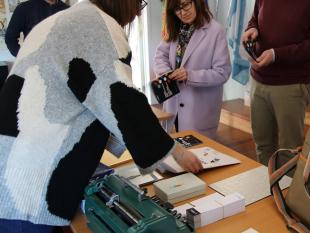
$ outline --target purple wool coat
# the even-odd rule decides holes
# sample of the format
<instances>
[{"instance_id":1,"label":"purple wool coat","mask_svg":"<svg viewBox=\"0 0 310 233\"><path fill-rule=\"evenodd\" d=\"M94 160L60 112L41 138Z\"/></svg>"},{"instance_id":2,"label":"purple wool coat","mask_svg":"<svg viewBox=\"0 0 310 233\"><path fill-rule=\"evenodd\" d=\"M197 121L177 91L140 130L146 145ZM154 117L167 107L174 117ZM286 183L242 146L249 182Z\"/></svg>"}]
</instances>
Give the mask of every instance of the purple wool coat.
<instances>
[{"instance_id":1,"label":"purple wool coat","mask_svg":"<svg viewBox=\"0 0 310 233\"><path fill-rule=\"evenodd\" d=\"M180 89L180 93L164 102L164 111L174 114L173 118L163 123L163 127L167 132L171 132L177 114L178 116L179 131L188 130L195 130L210 137L214 137L218 126L219 122L223 93L223 84L228 80L231 70L231 66L225 32L223 28L219 23L212 19L210 23L206 23L203 27L195 30L185 51L181 65L187 70L188 76L188 81L181 83L177 83ZM162 41L157 48L154 60L154 64L153 68L156 75L159 75L175 69L176 51L177 42L168 42Z\"/></svg>"}]
</instances>

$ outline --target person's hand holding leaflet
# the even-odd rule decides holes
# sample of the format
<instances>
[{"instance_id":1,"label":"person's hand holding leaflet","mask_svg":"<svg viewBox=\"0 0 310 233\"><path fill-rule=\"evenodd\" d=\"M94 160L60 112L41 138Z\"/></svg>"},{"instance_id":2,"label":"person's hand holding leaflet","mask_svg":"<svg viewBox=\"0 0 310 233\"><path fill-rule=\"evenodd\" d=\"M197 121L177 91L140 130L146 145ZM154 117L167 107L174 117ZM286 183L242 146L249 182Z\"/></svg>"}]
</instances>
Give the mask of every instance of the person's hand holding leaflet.
<instances>
[{"instance_id":1,"label":"person's hand holding leaflet","mask_svg":"<svg viewBox=\"0 0 310 233\"><path fill-rule=\"evenodd\" d=\"M185 68L183 67L181 67L175 70L170 74L169 75L168 77L173 80L180 81L186 81L188 79L187 74L187 72Z\"/></svg>"},{"instance_id":2,"label":"person's hand holding leaflet","mask_svg":"<svg viewBox=\"0 0 310 233\"><path fill-rule=\"evenodd\" d=\"M189 172L197 173L203 169L201 162L193 153L183 148L180 144L176 143L176 145L173 151L172 150L172 154L177 163L185 170Z\"/></svg>"},{"instance_id":3,"label":"person's hand holding leaflet","mask_svg":"<svg viewBox=\"0 0 310 233\"><path fill-rule=\"evenodd\" d=\"M249 40L256 41L256 40L258 36L258 30L255 28L250 28L249 30L245 31L242 37L242 42L245 43L249 41Z\"/></svg>"},{"instance_id":4,"label":"person's hand holding leaflet","mask_svg":"<svg viewBox=\"0 0 310 233\"><path fill-rule=\"evenodd\" d=\"M267 49L269 50L265 50L256 60L256 63L255 61L251 61L251 65L255 68L268 66L269 65L274 62L274 53L273 49Z\"/></svg>"},{"instance_id":5,"label":"person's hand holding leaflet","mask_svg":"<svg viewBox=\"0 0 310 233\"><path fill-rule=\"evenodd\" d=\"M255 68L264 67L269 65L274 62L275 58L274 51L273 49L267 49L269 50L265 50L257 59L256 57L256 61L251 59L250 61L252 66ZM258 36L258 30L255 28L250 28L249 30L245 31L242 38L242 42L245 43L251 40L252 41L256 41Z\"/></svg>"}]
</instances>

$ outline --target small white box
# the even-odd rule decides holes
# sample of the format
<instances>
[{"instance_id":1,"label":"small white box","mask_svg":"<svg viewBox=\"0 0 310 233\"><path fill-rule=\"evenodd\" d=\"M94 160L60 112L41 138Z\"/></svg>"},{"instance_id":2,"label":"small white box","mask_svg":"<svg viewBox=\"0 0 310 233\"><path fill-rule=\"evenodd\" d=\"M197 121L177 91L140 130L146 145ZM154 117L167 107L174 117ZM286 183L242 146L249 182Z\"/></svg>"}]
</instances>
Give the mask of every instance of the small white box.
<instances>
[{"instance_id":1,"label":"small white box","mask_svg":"<svg viewBox=\"0 0 310 233\"><path fill-rule=\"evenodd\" d=\"M187 210L187 218L190 224L195 228L201 227L206 225L217 221L223 218L223 206L222 206L213 200L208 200L210 201L205 201L191 209Z\"/></svg>"},{"instance_id":2,"label":"small white box","mask_svg":"<svg viewBox=\"0 0 310 233\"><path fill-rule=\"evenodd\" d=\"M233 215L241 212L245 210L245 198L238 193L233 193L227 196L223 196L217 192L213 194L209 195L196 200L186 205L189 205L185 208L189 208L191 204L194 207L186 211L188 222L195 228L201 227L219 220Z\"/></svg>"},{"instance_id":3,"label":"small white box","mask_svg":"<svg viewBox=\"0 0 310 233\"><path fill-rule=\"evenodd\" d=\"M190 198L196 196L200 195L205 193L206 185L206 183L193 174L191 173L187 173L175 177L159 181L155 183L154 183L153 187L156 194L159 198L165 201L167 201L173 204Z\"/></svg>"},{"instance_id":4,"label":"small white box","mask_svg":"<svg viewBox=\"0 0 310 233\"><path fill-rule=\"evenodd\" d=\"M204 202L216 201L221 200L226 197L224 197L224 196L218 193L214 193L209 195L208 195L204 197L203 197L191 202L190 204L192 204L194 206L202 206L206 203Z\"/></svg>"}]
</instances>

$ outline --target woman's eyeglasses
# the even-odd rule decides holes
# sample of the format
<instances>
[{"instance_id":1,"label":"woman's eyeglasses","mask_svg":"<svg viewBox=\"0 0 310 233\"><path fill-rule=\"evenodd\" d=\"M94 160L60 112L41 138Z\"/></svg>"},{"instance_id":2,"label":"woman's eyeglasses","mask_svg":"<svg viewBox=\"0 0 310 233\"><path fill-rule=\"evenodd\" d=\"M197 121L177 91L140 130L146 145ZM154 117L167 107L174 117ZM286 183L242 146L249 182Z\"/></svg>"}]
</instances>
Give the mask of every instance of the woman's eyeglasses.
<instances>
[{"instance_id":1,"label":"woman's eyeglasses","mask_svg":"<svg viewBox=\"0 0 310 233\"><path fill-rule=\"evenodd\" d=\"M192 1L186 1L188 2L184 2L177 7L175 9L175 13L178 14L182 11L181 10L187 11L191 9L192 5Z\"/></svg>"},{"instance_id":2,"label":"woman's eyeglasses","mask_svg":"<svg viewBox=\"0 0 310 233\"><path fill-rule=\"evenodd\" d=\"M140 7L140 11L141 11L147 6L147 2L144 0L142 0L141 3Z\"/></svg>"}]
</instances>

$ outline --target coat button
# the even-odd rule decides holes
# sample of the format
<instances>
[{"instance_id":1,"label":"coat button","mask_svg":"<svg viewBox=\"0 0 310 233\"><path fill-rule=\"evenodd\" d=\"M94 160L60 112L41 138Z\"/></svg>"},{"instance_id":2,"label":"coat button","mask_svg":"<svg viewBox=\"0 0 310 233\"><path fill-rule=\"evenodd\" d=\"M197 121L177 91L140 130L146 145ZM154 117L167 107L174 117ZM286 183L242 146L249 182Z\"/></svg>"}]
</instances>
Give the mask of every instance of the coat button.
<instances>
[{"instance_id":1,"label":"coat button","mask_svg":"<svg viewBox=\"0 0 310 233\"><path fill-rule=\"evenodd\" d=\"M180 107L184 107L184 104L182 103L180 103Z\"/></svg>"}]
</instances>

